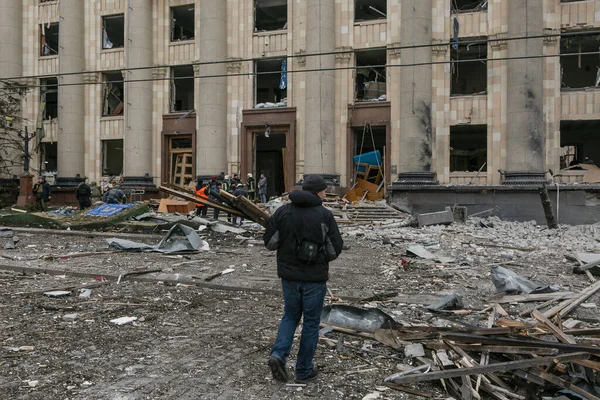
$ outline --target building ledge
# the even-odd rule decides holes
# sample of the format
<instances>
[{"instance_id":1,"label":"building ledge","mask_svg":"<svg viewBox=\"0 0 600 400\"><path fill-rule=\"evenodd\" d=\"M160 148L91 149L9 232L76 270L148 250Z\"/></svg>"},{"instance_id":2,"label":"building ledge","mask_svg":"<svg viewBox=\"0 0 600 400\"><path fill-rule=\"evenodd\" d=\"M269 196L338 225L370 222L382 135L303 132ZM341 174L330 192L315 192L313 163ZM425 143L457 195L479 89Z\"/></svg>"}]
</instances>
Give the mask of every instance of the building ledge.
<instances>
[{"instance_id":1,"label":"building ledge","mask_svg":"<svg viewBox=\"0 0 600 400\"><path fill-rule=\"evenodd\" d=\"M274 35L283 34L287 34L288 30L287 28L285 29L281 29L266 31L254 32L252 36L259 37Z\"/></svg>"},{"instance_id":2,"label":"building ledge","mask_svg":"<svg viewBox=\"0 0 600 400\"><path fill-rule=\"evenodd\" d=\"M454 185L416 185L412 186L408 185L401 185L393 183L386 189L390 191L411 192L441 192L446 191L468 193L491 192L538 192L540 186L536 185ZM583 190L591 192L600 192L600 184L559 184L559 191L578 191ZM547 185L548 191L556 191L556 185L552 183Z\"/></svg>"}]
</instances>

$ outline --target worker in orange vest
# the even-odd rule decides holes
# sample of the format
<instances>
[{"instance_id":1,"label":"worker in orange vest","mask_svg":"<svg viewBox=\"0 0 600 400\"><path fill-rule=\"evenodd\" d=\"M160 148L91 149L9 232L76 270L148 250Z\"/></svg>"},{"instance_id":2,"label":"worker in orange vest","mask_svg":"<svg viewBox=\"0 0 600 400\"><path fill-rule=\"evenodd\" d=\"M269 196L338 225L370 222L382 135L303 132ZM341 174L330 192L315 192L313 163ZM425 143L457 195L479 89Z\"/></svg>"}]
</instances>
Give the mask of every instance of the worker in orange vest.
<instances>
[{"instance_id":1,"label":"worker in orange vest","mask_svg":"<svg viewBox=\"0 0 600 400\"><path fill-rule=\"evenodd\" d=\"M197 184L194 191L195 191L196 196L200 197L204 199L208 200L208 186L204 185L202 180L198 178L197 183ZM207 206L201 203L197 203L196 206L196 215L200 217L200 215L204 217L207 216Z\"/></svg>"}]
</instances>

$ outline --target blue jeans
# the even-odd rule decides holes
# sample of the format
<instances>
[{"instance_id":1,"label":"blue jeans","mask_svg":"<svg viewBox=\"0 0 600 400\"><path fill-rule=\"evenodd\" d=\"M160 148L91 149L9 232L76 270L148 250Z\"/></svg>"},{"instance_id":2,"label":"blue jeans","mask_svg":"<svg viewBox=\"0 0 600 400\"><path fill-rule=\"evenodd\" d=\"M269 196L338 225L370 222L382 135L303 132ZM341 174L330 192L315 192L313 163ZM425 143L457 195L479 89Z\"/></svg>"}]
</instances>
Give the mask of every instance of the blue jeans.
<instances>
[{"instance_id":1,"label":"blue jeans","mask_svg":"<svg viewBox=\"0 0 600 400\"><path fill-rule=\"evenodd\" d=\"M267 203L267 197L266 193L259 193L260 201L262 203Z\"/></svg>"},{"instance_id":2,"label":"blue jeans","mask_svg":"<svg viewBox=\"0 0 600 400\"><path fill-rule=\"evenodd\" d=\"M282 279L282 287L284 299L284 314L280 324L276 341L272 349L271 355L279 359L284 363L291 350L295 331L302 316L304 317L301 337L296 366L296 378L301 379L308 377L314 368L313 359L318 342L320 319L326 293L326 283L299 282Z\"/></svg>"}]
</instances>

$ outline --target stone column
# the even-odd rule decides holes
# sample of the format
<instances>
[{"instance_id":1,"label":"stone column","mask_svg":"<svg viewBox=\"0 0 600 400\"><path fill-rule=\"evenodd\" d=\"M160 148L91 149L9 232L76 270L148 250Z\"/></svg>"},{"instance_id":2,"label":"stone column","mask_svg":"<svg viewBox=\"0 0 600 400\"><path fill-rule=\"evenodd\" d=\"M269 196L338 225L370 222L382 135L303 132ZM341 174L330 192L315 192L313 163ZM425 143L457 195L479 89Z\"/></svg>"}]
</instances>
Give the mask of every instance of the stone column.
<instances>
[{"instance_id":1,"label":"stone column","mask_svg":"<svg viewBox=\"0 0 600 400\"><path fill-rule=\"evenodd\" d=\"M84 2L77 0L61 0L59 4L60 23L59 28L59 82L58 95L59 100L58 117L58 149L57 154L58 171L57 186L74 186L85 177L84 164L85 116L85 95L84 77L81 73L85 71L84 24ZM62 74L79 73L71 75Z\"/></svg>"},{"instance_id":2,"label":"stone column","mask_svg":"<svg viewBox=\"0 0 600 400\"><path fill-rule=\"evenodd\" d=\"M125 98L126 105L125 111L124 154L123 160L124 178L124 184L132 186L152 186L152 144L153 94L152 69L147 68L143 69L126 71ZM152 7L151 2L144 0L130 0L130 6L127 10L126 23L126 64L128 68L144 67L153 66L153 30Z\"/></svg>"},{"instance_id":3,"label":"stone column","mask_svg":"<svg viewBox=\"0 0 600 400\"><path fill-rule=\"evenodd\" d=\"M400 67L400 149L399 172L431 172L432 152L432 65L427 65L418 66ZM402 46L419 45L427 45L432 43L432 0L401 0L401 30ZM430 63L432 59L432 51L430 47L401 49L401 64L408 65L423 63Z\"/></svg>"},{"instance_id":4,"label":"stone column","mask_svg":"<svg viewBox=\"0 0 600 400\"><path fill-rule=\"evenodd\" d=\"M545 130L543 114L543 84L544 62L543 58L526 58L508 61L507 142L507 172L540 172L544 171L545 141ZM512 0L508 10L508 38L515 37L542 35L544 26L543 17L543 0ZM508 40L508 57L517 57L540 56L544 54L543 38L522 40Z\"/></svg>"},{"instance_id":5,"label":"stone column","mask_svg":"<svg viewBox=\"0 0 600 400\"><path fill-rule=\"evenodd\" d=\"M335 167L335 70L306 72L305 113L305 158L304 170L305 174L318 174L329 175L336 174ZM335 1L307 0L306 35L306 54L314 53L333 52L335 48ZM311 56L306 57L306 70L331 69L335 66L335 56L331 55Z\"/></svg>"},{"instance_id":6,"label":"stone column","mask_svg":"<svg viewBox=\"0 0 600 400\"><path fill-rule=\"evenodd\" d=\"M17 77L23 75L23 41L22 32L23 10L22 1L6 0L0 0L0 78ZM10 173L14 175L18 175L22 172L22 168L16 167ZM3 157L12 156L8 154L3 154Z\"/></svg>"},{"instance_id":7,"label":"stone column","mask_svg":"<svg viewBox=\"0 0 600 400\"><path fill-rule=\"evenodd\" d=\"M197 131L196 152L196 166L197 176L218 175L222 172L227 173L227 141L228 137L227 126L227 63L199 65L196 69L197 76L220 76L211 78L199 78L194 82L199 88L196 104L196 127ZM200 33L197 39L198 46L197 53L200 62L225 61L227 57L227 2L222 0L203 0L197 5L200 9Z\"/></svg>"}]
</instances>

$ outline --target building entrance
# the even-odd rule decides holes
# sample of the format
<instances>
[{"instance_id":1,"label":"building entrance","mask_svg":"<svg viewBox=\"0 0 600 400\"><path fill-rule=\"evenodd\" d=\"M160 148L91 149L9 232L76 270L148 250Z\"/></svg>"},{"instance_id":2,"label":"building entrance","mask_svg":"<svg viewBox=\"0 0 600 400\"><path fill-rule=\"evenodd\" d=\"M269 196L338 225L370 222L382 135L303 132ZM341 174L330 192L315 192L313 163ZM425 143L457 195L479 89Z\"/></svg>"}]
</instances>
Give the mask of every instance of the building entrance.
<instances>
[{"instance_id":1,"label":"building entrance","mask_svg":"<svg viewBox=\"0 0 600 400\"><path fill-rule=\"evenodd\" d=\"M265 132L258 132L254 133L254 141L255 145L254 158L254 173L257 183L262 173L266 176L268 184L267 197L275 196L279 196L285 192L286 171L285 167L286 163L286 136L287 132L271 132L268 127Z\"/></svg>"}]
</instances>

